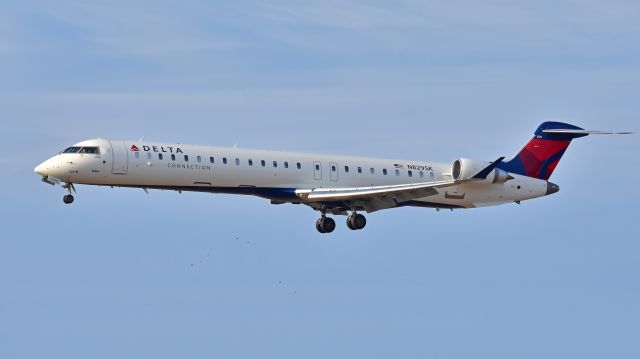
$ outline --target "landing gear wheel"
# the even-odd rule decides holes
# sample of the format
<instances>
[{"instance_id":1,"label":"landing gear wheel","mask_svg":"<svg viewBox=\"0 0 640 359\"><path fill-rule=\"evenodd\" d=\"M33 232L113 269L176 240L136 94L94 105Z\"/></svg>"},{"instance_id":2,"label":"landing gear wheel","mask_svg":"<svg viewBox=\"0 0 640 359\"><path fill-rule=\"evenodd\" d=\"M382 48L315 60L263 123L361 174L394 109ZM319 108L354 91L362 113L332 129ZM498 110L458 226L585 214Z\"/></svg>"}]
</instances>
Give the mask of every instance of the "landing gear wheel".
<instances>
[{"instance_id":1,"label":"landing gear wheel","mask_svg":"<svg viewBox=\"0 0 640 359\"><path fill-rule=\"evenodd\" d=\"M329 233L333 232L336 226L335 222L332 218L328 217L325 217L322 221L322 228L324 232L325 233Z\"/></svg>"},{"instance_id":2,"label":"landing gear wheel","mask_svg":"<svg viewBox=\"0 0 640 359\"><path fill-rule=\"evenodd\" d=\"M322 216L324 217L322 217L316 221L316 229L321 233L331 233L335 228L336 227L335 222L332 218L326 217Z\"/></svg>"},{"instance_id":3,"label":"landing gear wheel","mask_svg":"<svg viewBox=\"0 0 640 359\"><path fill-rule=\"evenodd\" d=\"M316 222L316 228L319 233L325 233L322 227L322 222L323 222L322 218L319 218Z\"/></svg>"},{"instance_id":4,"label":"landing gear wheel","mask_svg":"<svg viewBox=\"0 0 640 359\"><path fill-rule=\"evenodd\" d=\"M364 215L360 214L354 213L347 218L347 225L350 229L355 230L359 230L363 229L366 225L366 219Z\"/></svg>"},{"instance_id":5,"label":"landing gear wheel","mask_svg":"<svg viewBox=\"0 0 640 359\"><path fill-rule=\"evenodd\" d=\"M62 187L68 191L68 194L64 196L63 197L63 201L65 204L69 204L73 203L74 199L72 193L76 193L76 191L72 183L68 182L63 186Z\"/></svg>"},{"instance_id":6,"label":"landing gear wheel","mask_svg":"<svg viewBox=\"0 0 640 359\"><path fill-rule=\"evenodd\" d=\"M346 223L347 227L351 230L355 230L357 229L353 227L351 223L351 216L347 217Z\"/></svg>"}]
</instances>

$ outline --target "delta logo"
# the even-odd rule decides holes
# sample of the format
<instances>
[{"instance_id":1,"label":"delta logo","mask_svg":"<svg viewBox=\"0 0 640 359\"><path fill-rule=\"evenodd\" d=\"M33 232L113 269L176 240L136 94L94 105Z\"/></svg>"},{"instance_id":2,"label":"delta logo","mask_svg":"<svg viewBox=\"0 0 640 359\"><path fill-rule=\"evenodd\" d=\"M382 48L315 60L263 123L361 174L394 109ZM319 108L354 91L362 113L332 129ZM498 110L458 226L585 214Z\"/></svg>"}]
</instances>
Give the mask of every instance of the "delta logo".
<instances>
[{"instance_id":1,"label":"delta logo","mask_svg":"<svg viewBox=\"0 0 640 359\"><path fill-rule=\"evenodd\" d=\"M168 146L167 147L163 146L151 146L143 145L142 147L145 152L151 152L173 153L183 153L182 149L178 147ZM134 144L133 143L130 149L131 152L138 152L141 150Z\"/></svg>"}]
</instances>

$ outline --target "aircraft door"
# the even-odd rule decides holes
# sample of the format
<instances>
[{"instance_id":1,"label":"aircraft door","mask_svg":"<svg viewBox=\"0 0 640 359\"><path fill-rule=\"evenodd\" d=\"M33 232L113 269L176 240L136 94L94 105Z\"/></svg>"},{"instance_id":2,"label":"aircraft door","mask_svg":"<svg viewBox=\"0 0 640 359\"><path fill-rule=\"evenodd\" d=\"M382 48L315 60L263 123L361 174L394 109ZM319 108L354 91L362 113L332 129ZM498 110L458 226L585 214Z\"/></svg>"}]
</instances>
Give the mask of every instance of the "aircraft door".
<instances>
[{"instance_id":1,"label":"aircraft door","mask_svg":"<svg viewBox=\"0 0 640 359\"><path fill-rule=\"evenodd\" d=\"M126 174L128 170L128 151L126 145L124 141L109 141L112 149L112 174Z\"/></svg>"},{"instance_id":2,"label":"aircraft door","mask_svg":"<svg viewBox=\"0 0 640 359\"><path fill-rule=\"evenodd\" d=\"M314 179L317 180L321 180L322 178L322 166L320 161L315 161L313 162L314 170Z\"/></svg>"},{"instance_id":3,"label":"aircraft door","mask_svg":"<svg viewBox=\"0 0 640 359\"><path fill-rule=\"evenodd\" d=\"M337 181L338 179L338 167L337 163L331 162L329 163L330 171L330 180L333 181Z\"/></svg>"}]
</instances>

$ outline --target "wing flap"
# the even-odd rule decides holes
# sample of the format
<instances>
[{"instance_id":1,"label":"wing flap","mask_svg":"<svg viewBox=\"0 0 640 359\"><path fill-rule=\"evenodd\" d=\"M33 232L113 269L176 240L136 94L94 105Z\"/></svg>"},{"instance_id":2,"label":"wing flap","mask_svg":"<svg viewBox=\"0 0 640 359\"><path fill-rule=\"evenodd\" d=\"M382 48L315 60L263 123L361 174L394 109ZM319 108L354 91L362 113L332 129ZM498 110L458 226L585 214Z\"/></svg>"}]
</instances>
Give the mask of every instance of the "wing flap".
<instances>
[{"instance_id":1,"label":"wing flap","mask_svg":"<svg viewBox=\"0 0 640 359\"><path fill-rule=\"evenodd\" d=\"M368 200L391 201L395 202L400 201L404 201L433 195L439 193L434 189L456 185L456 181L452 180L446 181L439 181L408 184L351 188L321 188L296 190L296 195L303 200L312 201L345 201Z\"/></svg>"}]
</instances>

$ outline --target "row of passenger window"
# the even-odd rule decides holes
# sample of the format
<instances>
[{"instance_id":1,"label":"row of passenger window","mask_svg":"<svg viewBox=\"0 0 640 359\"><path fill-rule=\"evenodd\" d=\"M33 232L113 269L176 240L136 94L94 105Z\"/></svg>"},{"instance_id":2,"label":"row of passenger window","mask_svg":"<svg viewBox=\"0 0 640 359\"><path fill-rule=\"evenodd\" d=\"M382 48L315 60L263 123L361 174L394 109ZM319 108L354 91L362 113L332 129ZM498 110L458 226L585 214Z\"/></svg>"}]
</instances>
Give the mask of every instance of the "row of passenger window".
<instances>
[{"instance_id":1,"label":"row of passenger window","mask_svg":"<svg viewBox=\"0 0 640 359\"><path fill-rule=\"evenodd\" d=\"M202 156L196 156L196 163L202 163ZM229 164L228 158L223 156L222 161L223 164ZM170 157L171 161L176 161L176 155L171 153ZM289 168L289 161L283 161L284 168ZM158 153L158 160L164 160L164 157L162 153ZM260 164L262 167L266 167L266 161L261 159ZM251 159L248 159L248 165L253 166L255 162ZM273 161L272 164L274 168L278 168L278 161ZM209 163L215 163L215 157L209 157ZM189 155L183 155L184 161L187 162L189 161ZM240 165L240 159L235 157L235 165ZM297 169L301 169L302 167L301 163L297 161L296 166ZM140 158L140 152L135 152L135 158L138 159ZM152 159L152 153L147 152L147 159Z\"/></svg>"},{"instance_id":2,"label":"row of passenger window","mask_svg":"<svg viewBox=\"0 0 640 359\"><path fill-rule=\"evenodd\" d=\"M360 166L356 168L358 174L362 174L364 169ZM202 156L196 156L196 163L202 163ZM260 167L266 167L266 160L260 160ZM350 166L344 166L344 173L350 173ZM229 163L228 158L223 156L222 161L225 165ZM247 162L249 166L254 166L254 161L249 158ZM278 166L278 161L272 161L272 166L277 169ZM289 168L289 162L284 160L283 165L284 168ZM331 171L336 173L337 169L336 165L331 165ZM163 153L158 153L158 160L163 160L164 158ZM176 154L170 154L171 161L176 161ZM240 158L234 158L235 165L240 165ZM418 174L420 178L424 178L425 174L423 171L419 171ZM209 157L209 163L215 163L215 157ZM296 168L301 169L302 167L301 162L296 162ZM315 168L316 172L321 170L320 165L316 163ZM189 162L189 155L183 155L184 161ZM413 171L409 170L407 172L408 177L413 177ZM400 177L400 170L395 168L395 175ZM372 166L369 170L370 174L375 174L375 170ZM388 172L386 168L382 169L382 174L386 176ZM435 178L435 174L433 172L429 172L431 180ZM135 152L135 158L140 159L140 152ZM147 159L152 159L152 153L147 152Z\"/></svg>"},{"instance_id":3,"label":"row of passenger window","mask_svg":"<svg viewBox=\"0 0 640 359\"><path fill-rule=\"evenodd\" d=\"M345 174L350 172L350 167L348 166L344 166L344 170ZM363 168L361 167L357 167L357 171L358 175L363 173ZM419 171L418 174L420 178L424 178L425 174L424 171ZM413 177L413 171L408 169L407 173L408 177ZM371 167L369 170L370 174L374 175L375 173L375 168ZM386 168L382 168L382 174L386 176L388 172ZM332 164L331 169L332 172L336 172L337 170L336 166ZM395 169L395 174L396 176L400 176L400 171L399 169ZM432 172L430 172L430 178L433 179L435 178L435 174ZM316 165L316 170L319 170L318 165Z\"/></svg>"}]
</instances>

